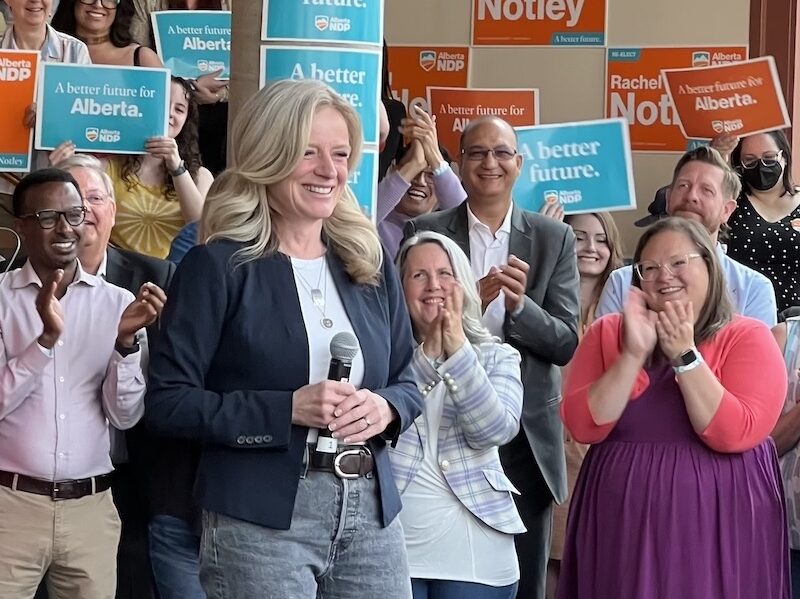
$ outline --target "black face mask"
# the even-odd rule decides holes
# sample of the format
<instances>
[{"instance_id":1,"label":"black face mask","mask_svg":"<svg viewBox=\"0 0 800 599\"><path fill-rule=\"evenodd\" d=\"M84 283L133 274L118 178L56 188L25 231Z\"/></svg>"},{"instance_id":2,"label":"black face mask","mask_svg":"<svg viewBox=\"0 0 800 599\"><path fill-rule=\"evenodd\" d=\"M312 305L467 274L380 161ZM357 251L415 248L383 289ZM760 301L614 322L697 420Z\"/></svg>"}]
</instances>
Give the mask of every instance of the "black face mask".
<instances>
[{"instance_id":1,"label":"black face mask","mask_svg":"<svg viewBox=\"0 0 800 599\"><path fill-rule=\"evenodd\" d=\"M765 191L773 188L781 178L784 169L780 163L770 166L765 166L759 161L756 168L748 169L743 169L742 179L753 189L759 191Z\"/></svg>"}]
</instances>

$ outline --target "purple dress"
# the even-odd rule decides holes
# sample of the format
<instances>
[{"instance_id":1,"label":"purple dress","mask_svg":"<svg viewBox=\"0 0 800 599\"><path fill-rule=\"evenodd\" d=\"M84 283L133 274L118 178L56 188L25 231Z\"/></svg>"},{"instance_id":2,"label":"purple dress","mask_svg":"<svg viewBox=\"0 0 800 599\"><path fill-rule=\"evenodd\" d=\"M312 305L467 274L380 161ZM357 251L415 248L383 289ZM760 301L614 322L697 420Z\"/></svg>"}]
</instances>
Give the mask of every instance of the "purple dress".
<instances>
[{"instance_id":1,"label":"purple dress","mask_svg":"<svg viewBox=\"0 0 800 599\"><path fill-rule=\"evenodd\" d=\"M646 370L651 383L640 397L630 402L613 430L604 441L591 447L583 464L572 500L557 599L790 599L789 556L782 487L775 446L770 438L742 454L717 453L704 444L693 430L671 367L667 364Z\"/></svg>"}]
</instances>

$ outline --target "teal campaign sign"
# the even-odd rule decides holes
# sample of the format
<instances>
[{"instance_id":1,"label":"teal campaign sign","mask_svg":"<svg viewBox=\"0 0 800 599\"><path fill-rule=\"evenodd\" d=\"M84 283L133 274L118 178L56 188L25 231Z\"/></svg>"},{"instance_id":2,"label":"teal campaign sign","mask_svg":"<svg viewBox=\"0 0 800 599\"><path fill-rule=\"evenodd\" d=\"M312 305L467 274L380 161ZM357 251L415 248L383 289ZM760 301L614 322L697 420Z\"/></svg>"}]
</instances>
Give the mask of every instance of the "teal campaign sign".
<instances>
[{"instance_id":1,"label":"teal campaign sign","mask_svg":"<svg viewBox=\"0 0 800 599\"><path fill-rule=\"evenodd\" d=\"M359 164L350 175L348 183L358 202L364 213L374 222L377 201L376 194L378 179L378 168L379 164L377 151L373 149L364 149L362 152L362 157Z\"/></svg>"},{"instance_id":2,"label":"teal campaign sign","mask_svg":"<svg viewBox=\"0 0 800 599\"><path fill-rule=\"evenodd\" d=\"M165 66L170 69L173 75L193 79L220 70L224 71L216 78L229 80L230 74L231 23L231 15L229 11L178 10L153 12L151 16L157 52Z\"/></svg>"},{"instance_id":3,"label":"teal campaign sign","mask_svg":"<svg viewBox=\"0 0 800 599\"><path fill-rule=\"evenodd\" d=\"M94 65L78 65L62 63L43 63L39 81L35 147L39 149L52 149L68 139L74 143L77 151L108 153L143 154L145 141L148 137L166 135L168 130L170 75L167 69Z\"/></svg>"},{"instance_id":4,"label":"teal campaign sign","mask_svg":"<svg viewBox=\"0 0 800 599\"><path fill-rule=\"evenodd\" d=\"M286 41L343 42L356 44L383 45L383 0L264 0L262 28L262 41Z\"/></svg>"},{"instance_id":5,"label":"teal campaign sign","mask_svg":"<svg viewBox=\"0 0 800 599\"><path fill-rule=\"evenodd\" d=\"M361 119L365 143L377 144L379 135L378 106L380 99L381 51L369 49L341 49L305 46L279 46L262 46L260 86L264 87L268 82L285 79L317 79L327 84L349 102L357 111Z\"/></svg>"},{"instance_id":6,"label":"teal campaign sign","mask_svg":"<svg viewBox=\"0 0 800 599\"><path fill-rule=\"evenodd\" d=\"M518 133L519 152L523 158L521 171L513 190L514 203L525 210L538 211L547 202L559 202L568 214L632 209L636 207L627 119L616 118L591 121L514 128Z\"/></svg>"}]
</instances>

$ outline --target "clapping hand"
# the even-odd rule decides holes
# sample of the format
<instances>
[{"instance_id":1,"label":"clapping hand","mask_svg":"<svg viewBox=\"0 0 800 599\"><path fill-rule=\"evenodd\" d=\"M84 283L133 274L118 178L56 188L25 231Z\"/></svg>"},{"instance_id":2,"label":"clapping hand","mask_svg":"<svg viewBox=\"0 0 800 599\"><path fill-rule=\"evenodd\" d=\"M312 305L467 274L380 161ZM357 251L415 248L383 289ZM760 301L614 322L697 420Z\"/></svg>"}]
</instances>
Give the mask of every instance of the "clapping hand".
<instances>
[{"instance_id":1,"label":"clapping hand","mask_svg":"<svg viewBox=\"0 0 800 599\"><path fill-rule=\"evenodd\" d=\"M450 357L460 349L464 343L466 339L463 327L463 300L464 292L462 287L459 282L454 282L451 289L450 293L445 297L444 304L440 306L440 319L442 348L446 357Z\"/></svg>"},{"instance_id":2,"label":"clapping hand","mask_svg":"<svg viewBox=\"0 0 800 599\"><path fill-rule=\"evenodd\" d=\"M643 363L653 350L657 341L656 322L658 318L658 314L647 307L644 294L640 289L633 287L630 291L623 310L623 323L622 346L623 353L627 353Z\"/></svg>"},{"instance_id":3,"label":"clapping hand","mask_svg":"<svg viewBox=\"0 0 800 599\"><path fill-rule=\"evenodd\" d=\"M64 275L64 270L58 269L52 273L43 283L36 299L36 308L43 324L43 331L37 342L43 347L51 350L64 330L64 315L59 301L55 296L56 290Z\"/></svg>"},{"instance_id":4,"label":"clapping hand","mask_svg":"<svg viewBox=\"0 0 800 599\"><path fill-rule=\"evenodd\" d=\"M136 332L156 321L161 312L166 301L166 293L155 284L149 282L142 285L135 300L129 304L121 316L118 328L118 335L117 340L118 344L124 347L133 346Z\"/></svg>"},{"instance_id":5,"label":"clapping hand","mask_svg":"<svg viewBox=\"0 0 800 599\"><path fill-rule=\"evenodd\" d=\"M658 313L658 319L655 324L658 339L662 352L671 361L675 360L682 353L694 346L694 320L693 305L691 301L685 304L675 301L667 301L663 311Z\"/></svg>"}]
</instances>

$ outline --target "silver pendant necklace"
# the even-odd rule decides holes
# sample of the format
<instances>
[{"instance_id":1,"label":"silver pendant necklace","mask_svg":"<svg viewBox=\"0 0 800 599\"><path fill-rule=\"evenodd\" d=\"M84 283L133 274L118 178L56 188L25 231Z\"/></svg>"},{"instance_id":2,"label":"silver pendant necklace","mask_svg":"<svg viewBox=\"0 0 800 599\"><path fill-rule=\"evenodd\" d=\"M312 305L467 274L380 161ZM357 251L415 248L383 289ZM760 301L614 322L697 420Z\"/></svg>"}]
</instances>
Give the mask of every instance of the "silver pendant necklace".
<instances>
[{"instance_id":1,"label":"silver pendant necklace","mask_svg":"<svg viewBox=\"0 0 800 599\"><path fill-rule=\"evenodd\" d=\"M299 269L294 270L302 284L301 286L309 293L313 304L323 317L320 320L321 325L327 329L332 329L334 324L332 319L326 316L327 280L327 262L326 255L324 255L322 266L320 270L316 287L312 287L301 273ZM323 276L325 277L324 282L324 291L320 289Z\"/></svg>"}]
</instances>

